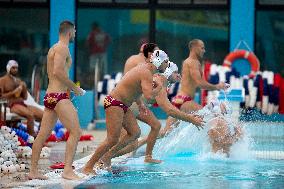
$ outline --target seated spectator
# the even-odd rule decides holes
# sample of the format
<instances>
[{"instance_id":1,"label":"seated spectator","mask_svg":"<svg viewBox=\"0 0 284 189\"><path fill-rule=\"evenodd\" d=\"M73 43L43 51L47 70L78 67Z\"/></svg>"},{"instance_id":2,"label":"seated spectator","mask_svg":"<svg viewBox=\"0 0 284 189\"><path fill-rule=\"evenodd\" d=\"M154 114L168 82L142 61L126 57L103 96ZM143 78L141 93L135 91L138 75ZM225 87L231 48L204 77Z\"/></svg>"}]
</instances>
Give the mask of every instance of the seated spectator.
<instances>
[{"instance_id":1,"label":"seated spectator","mask_svg":"<svg viewBox=\"0 0 284 189\"><path fill-rule=\"evenodd\" d=\"M27 105L23 102L27 99L28 93L26 83L17 77L18 71L18 63L14 60L9 60L7 66L6 65L7 74L1 78L1 84L2 98L6 98L8 101L8 107L10 108L10 112L18 114L18 115L27 119L27 132L31 135L35 137L36 135L35 131L34 130L34 121L41 121L43 114L43 110L40 109L34 106L28 105Z\"/></svg>"}]
</instances>

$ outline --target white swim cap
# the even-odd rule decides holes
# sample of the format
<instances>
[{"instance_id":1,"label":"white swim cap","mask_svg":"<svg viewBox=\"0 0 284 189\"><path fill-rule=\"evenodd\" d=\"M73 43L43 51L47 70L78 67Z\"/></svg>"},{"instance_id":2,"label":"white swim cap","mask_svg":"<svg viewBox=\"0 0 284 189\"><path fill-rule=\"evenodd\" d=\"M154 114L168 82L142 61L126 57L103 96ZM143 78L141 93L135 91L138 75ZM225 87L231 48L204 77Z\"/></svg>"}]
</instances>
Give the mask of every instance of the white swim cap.
<instances>
[{"instance_id":1,"label":"white swim cap","mask_svg":"<svg viewBox=\"0 0 284 189\"><path fill-rule=\"evenodd\" d=\"M10 69L13 67L18 67L18 65L17 61L13 60L9 60L6 67L7 73L10 73Z\"/></svg>"},{"instance_id":2,"label":"white swim cap","mask_svg":"<svg viewBox=\"0 0 284 189\"><path fill-rule=\"evenodd\" d=\"M167 79L174 73L172 72L177 72L178 70L178 68L176 64L172 62L167 63L169 64L164 73L161 74L164 75Z\"/></svg>"},{"instance_id":3,"label":"white swim cap","mask_svg":"<svg viewBox=\"0 0 284 189\"><path fill-rule=\"evenodd\" d=\"M155 50L152 55L151 59L151 63L153 63L157 69L158 68L160 67L160 66L164 61L169 59L167 54L162 50Z\"/></svg>"}]
</instances>

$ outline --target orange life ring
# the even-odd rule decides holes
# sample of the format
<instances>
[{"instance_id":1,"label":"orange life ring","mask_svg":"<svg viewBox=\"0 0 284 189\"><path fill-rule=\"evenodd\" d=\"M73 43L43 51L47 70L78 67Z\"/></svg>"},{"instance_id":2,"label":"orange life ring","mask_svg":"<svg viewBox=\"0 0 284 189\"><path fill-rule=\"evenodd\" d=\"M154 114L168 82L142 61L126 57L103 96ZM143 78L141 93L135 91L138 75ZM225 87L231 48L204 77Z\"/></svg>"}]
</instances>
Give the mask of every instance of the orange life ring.
<instances>
[{"instance_id":1,"label":"orange life ring","mask_svg":"<svg viewBox=\"0 0 284 189\"><path fill-rule=\"evenodd\" d=\"M231 67L232 63L237 59L243 58L244 59L248 60L251 66L251 69L250 76L255 76L256 72L258 72L260 68L260 64L259 60L254 53L246 50L237 50L228 54L225 58L223 64L223 66Z\"/></svg>"}]
</instances>

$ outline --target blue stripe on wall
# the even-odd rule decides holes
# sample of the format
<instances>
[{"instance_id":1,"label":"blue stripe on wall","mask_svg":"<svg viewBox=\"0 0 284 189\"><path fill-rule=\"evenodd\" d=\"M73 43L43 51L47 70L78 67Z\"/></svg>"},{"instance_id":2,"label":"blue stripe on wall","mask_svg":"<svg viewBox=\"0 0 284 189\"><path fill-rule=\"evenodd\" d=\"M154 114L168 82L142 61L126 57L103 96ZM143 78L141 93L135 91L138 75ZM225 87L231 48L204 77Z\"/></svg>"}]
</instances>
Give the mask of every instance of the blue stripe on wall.
<instances>
[{"instance_id":1,"label":"blue stripe on wall","mask_svg":"<svg viewBox=\"0 0 284 189\"><path fill-rule=\"evenodd\" d=\"M254 42L255 20L255 13L254 15L255 7L255 0L231 0L231 5L230 28L230 51L234 51L240 41L243 40L248 46L253 52L254 50ZM239 59L241 60L237 60L233 63L233 67L243 75L245 75L249 74L251 69L250 65L247 60ZM239 49L244 49L249 50L243 42L239 47Z\"/></svg>"},{"instance_id":2,"label":"blue stripe on wall","mask_svg":"<svg viewBox=\"0 0 284 189\"><path fill-rule=\"evenodd\" d=\"M233 51L240 40L243 40L248 44L252 51L254 50L254 43L255 13L254 15L255 7L255 0L231 0L231 7L230 28L230 51ZM239 47L245 49L245 46L241 45L243 46Z\"/></svg>"},{"instance_id":3,"label":"blue stripe on wall","mask_svg":"<svg viewBox=\"0 0 284 189\"><path fill-rule=\"evenodd\" d=\"M58 35L59 27L60 23L64 20L68 20L74 23L75 23L75 11L76 9L75 4L75 0L59 0L61 1L55 0L50 0L50 46L54 45L58 40ZM75 69L74 64L75 59L74 58L75 45L73 42L69 47L73 62L69 73L70 79L74 80L75 73L74 72Z\"/></svg>"}]
</instances>

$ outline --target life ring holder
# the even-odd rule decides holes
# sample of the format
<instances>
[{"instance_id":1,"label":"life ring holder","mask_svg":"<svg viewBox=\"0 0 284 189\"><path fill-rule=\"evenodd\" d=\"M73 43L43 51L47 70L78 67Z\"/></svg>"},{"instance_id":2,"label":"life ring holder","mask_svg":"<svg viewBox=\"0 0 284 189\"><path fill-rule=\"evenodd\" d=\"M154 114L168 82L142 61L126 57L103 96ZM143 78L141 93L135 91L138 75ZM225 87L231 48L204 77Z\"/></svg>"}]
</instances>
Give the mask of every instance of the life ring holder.
<instances>
[{"instance_id":1,"label":"life ring holder","mask_svg":"<svg viewBox=\"0 0 284 189\"><path fill-rule=\"evenodd\" d=\"M229 53L225 58L223 62L223 66L230 67L235 60L240 59L245 59L249 62L251 67L251 71L249 75L250 77L254 77L256 74L260 69L260 64L259 60L256 55L252 52L245 41L240 41L234 51ZM243 44L250 50L238 49L238 47L239 47L241 43L245 43Z\"/></svg>"}]
</instances>

